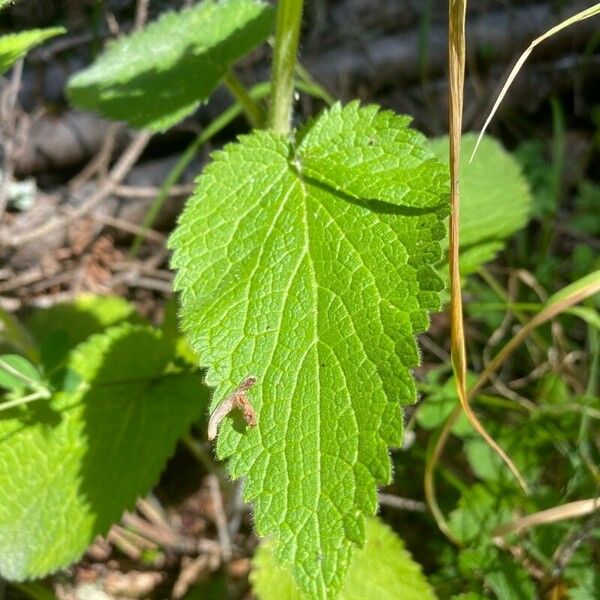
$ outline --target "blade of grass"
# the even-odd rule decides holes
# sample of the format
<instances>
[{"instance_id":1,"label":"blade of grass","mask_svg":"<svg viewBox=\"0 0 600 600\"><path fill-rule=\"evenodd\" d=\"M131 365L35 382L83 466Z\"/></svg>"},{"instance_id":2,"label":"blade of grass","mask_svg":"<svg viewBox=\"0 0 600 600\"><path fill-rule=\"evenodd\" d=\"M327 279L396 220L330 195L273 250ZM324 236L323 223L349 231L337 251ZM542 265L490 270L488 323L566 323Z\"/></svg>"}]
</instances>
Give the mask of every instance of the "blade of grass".
<instances>
[{"instance_id":1,"label":"blade of grass","mask_svg":"<svg viewBox=\"0 0 600 600\"><path fill-rule=\"evenodd\" d=\"M528 528L533 526L557 522L562 520L576 518L588 515L600 509L600 498L592 498L590 499L576 501L531 514L509 523L504 524L496 528L493 533L494 537L504 536L511 533L519 533Z\"/></svg>"},{"instance_id":2,"label":"blade of grass","mask_svg":"<svg viewBox=\"0 0 600 600\"><path fill-rule=\"evenodd\" d=\"M467 398L470 402L489 378L503 363L508 357L525 339L536 328L570 309L574 305L600 292L600 269L567 286L549 298L540 312L523 326L521 330L508 342L483 371L474 385L469 391ZM436 466L439 461L451 432L463 409L461 406L457 406L450 415L436 438L432 439L426 462L424 480L425 495L429 507L440 530L452 541L458 543L438 504L434 477Z\"/></svg>"},{"instance_id":3,"label":"blade of grass","mask_svg":"<svg viewBox=\"0 0 600 600\"><path fill-rule=\"evenodd\" d=\"M449 159L451 190L451 208L449 240L449 260L451 299L450 307L451 317L451 358L456 381L457 391L462 404L466 404L466 360L461 283L459 268L459 215L460 203L459 178L460 144L462 129L462 121L466 47L465 30L466 0L450 0L449 5Z\"/></svg>"},{"instance_id":4,"label":"blade of grass","mask_svg":"<svg viewBox=\"0 0 600 600\"><path fill-rule=\"evenodd\" d=\"M451 354L457 393L462 407L472 426L507 465L519 482L524 491L528 491L527 483L510 458L486 430L480 422L470 407L467 391L467 366L461 283L459 264L460 245L459 234L460 197L459 167L460 163L460 144L462 125L466 46L465 29L466 0L450 0L449 11L449 139L451 194L451 208L449 246L450 288L451 294L450 310L451 324Z\"/></svg>"},{"instance_id":5,"label":"blade of grass","mask_svg":"<svg viewBox=\"0 0 600 600\"><path fill-rule=\"evenodd\" d=\"M482 138L489 124L497 111L509 88L531 53L537 45L566 28L576 23L592 17L600 13L600 2L593 6L578 13L560 23L543 34L534 40L519 58L510 73L497 98L493 107L488 116L480 133L476 144L471 156L470 161L472 161Z\"/></svg>"},{"instance_id":6,"label":"blade of grass","mask_svg":"<svg viewBox=\"0 0 600 600\"><path fill-rule=\"evenodd\" d=\"M567 286L549 298L540 312L523 326L492 360L488 363L469 393L470 398L474 396L487 381L492 374L501 366L508 357L531 333L535 329L542 324L554 318L572 306L595 294L600 292L600 270L598 270Z\"/></svg>"}]
</instances>

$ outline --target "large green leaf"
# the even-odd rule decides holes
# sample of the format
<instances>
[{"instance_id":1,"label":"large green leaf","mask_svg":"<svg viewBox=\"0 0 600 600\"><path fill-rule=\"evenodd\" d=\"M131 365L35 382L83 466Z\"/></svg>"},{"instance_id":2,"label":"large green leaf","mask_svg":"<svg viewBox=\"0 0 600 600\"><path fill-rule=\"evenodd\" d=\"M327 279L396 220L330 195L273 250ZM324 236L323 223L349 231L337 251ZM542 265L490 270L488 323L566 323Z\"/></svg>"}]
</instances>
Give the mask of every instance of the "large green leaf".
<instances>
[{"instance_id":1,"label":"large green leaf","mask_svg":"<svg viewBox=\"0 0 600 600\"><path fill-rule=\"evenodd\" d=\"M414 561L400 539L391 529L376 518L369 518L365 524L365 544L354 556L338 600L433 600L437 598L422 572L420 565ZM306 597L299 590L289 570L281 567L274 560L271 544L263 543L259 548L254 560L251 578L253 590L259 600L301 600Z\"/></svg>"},{"instance_id":2,"label":"large green leaf","mask_svg":"<svg viewBox=\"0 0 600 600\"><path fill-rule=\"evenodd\" d=\"M463 276L476 271L480 265L493 259L498 252L503 249L507 239L527 223L532 205L532 197L526 180L516 160L494 138L484 137L473 162L468 162L476 142L476 134L465 134L461 141L461 156L460 179L461 184L460 239L461 249L460 266ZM442 137L430 142L433 152L444 162L448 163L448 137Z\"/></svg>"},{"instance_id":3,"label":"large green leaf","mask_svg":"<svg viewBox=\"0 0 600 600\"><path fill-rule=\"evenodd\" d=\"M33 311L25 320L26 327L38 344L45 371L48 375L63 364L72 348L94 334L100 333L110 326L125 322L141 323L141 319L137 313L135 307L122 298L117 297L82 294L70 302L53 305L46 309Z\"/></svg>"},{"instance_id":4,"label":"large green leaf","mask_svg":"<svg viewBox=\"0 0 600 600\"><path fill-rule=\"evenodd\" d=\"M76 75L69 83L68 92L71 100L76 106L100 112L110 118L126 121L135 127L163 130L175 124L194 111L215 89L232 64L266 39L272 29L273 11L268 4L254 0L227 0L220 2L205 0L198 5L177 13L169 12L143 30L112 43L91 67Z\"/></svg>"},{"instance_id":5,"label":"large green leaf","mask_svg":"<svg viewBox=\"0 0 600 600\"><path fill-rule=\"evenodd\" d=\"M122 298L111 296L99 296L91 294L82 294L70 302L57 304L45 309L38 309L31 313L25 320L25 325L33 337L39 344L43 344L46 339L60 333L66 335L70 348L84 341L93 334L102 332L107 328L126 321L141 322L134 306Z\"/></svg>"},{"instance_id":6,"label":"large green leaf","mask_svg":"<svg viewBox=\"0 0 600 600\"><path fill-rule=\"evenodd\" d=\"M4 73L18 60L24 56L31 49L49 39L58 35L65 33L65 29L61 27L54 27L56 28L38 29L30 30L17 33L0 36L0 75Z\"/></svg>"},{"instance_id":7,"label":"large green leaf","mask_svg":"<svg viewBox=\"0 0 600 600\"><path fill-rule=\"evenodd\" d=\"M207 395L197 376L185 373L164 373L171 359L171 346L164 343L159 332L148 327L124 324L92 337L74 350L69 359L62 390L55 392L50 400L0 413L0 576L13 581L41 577L76 560L98 534L105 534L112 523L155 483L177 440L205 406Z\"/></svg>"},{"instance_id":8,"label":"large green leaf","mask_svg":"<svg viewBox=\"0 0 600 600\"><path fill-rule=\"evenodd\" d=\"M275 534L279 561L292 564L300 585L315 598L330 598L341 587L354 545L364 543L364 514L373 514L377 506L376 484L389 481L391 474L388 447L402 443L402 406L416 398L410 370L420 362L414 335L428 328L428 311L439 309L442 283L431 265L440 259L447 203L447 171L430 153L422 136L408 127L409 119L353 103L344 108L336 105L298 133L296 144L273 132L255 132L218 152L199 180L196 195L189 201L170 244L174 251L173 266L177 269L176 288L181 292L182 322L196 352L210 368L208 380L216 389L213 408L248 375L257 377L258 384L248 393L260 419L256 428L248 430L234 417L223 422L217 446L219 457L231 457L230 470L233 477L246 476L245 495L255 502L255 523L260 535Z\"/></svg>"}]
</instances>

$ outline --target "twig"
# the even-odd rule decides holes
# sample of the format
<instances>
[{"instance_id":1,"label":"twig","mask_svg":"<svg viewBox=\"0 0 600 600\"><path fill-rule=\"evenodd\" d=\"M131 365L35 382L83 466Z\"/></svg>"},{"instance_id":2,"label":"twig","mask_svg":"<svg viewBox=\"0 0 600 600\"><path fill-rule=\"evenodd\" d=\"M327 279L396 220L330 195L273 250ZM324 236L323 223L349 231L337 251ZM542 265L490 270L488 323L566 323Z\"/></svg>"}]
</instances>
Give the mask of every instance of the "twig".
<instances>
[{"instance_id":1,"label":"twig","mask_svg":"<svg viewBox=\"0 0 600 600\"><path fill-rule=\"evenodd\" d=\"M69 189L73 191L80 187L97 174L100 174L101 178L105 179L107 175L108 170L115 146L118 134L123 125L114 123L108 127L106 136L96 156L86 165L82 171L71 180L68 184Z\"/></svg>"},{"instance_id":2,"label":"twig","mask_svg":"<svg viewBox=\"0 0 600 600\"><path fill-rule=\"evenodd\" d=\"M8 239L7 244L11 246L18 246L37 238L48 234L61 226L65 226L78 219L88 214L101 202L109 196L128 173L146 147L152 135L150 132L140 132L132 141L110 173L103 186L77 208L66 214L57 217L31 231Z\"/></svg>"},{"instance_id":3,"label":"twig","mask_svg":"<svg viewBox=\"0 0 600 600\"><path fill-rule=\"evenodd\" d=\"M449 362L450 358L449 354L442 348L426 335L420 335L419 338L419 343L430 352L440 360L445 363Z\"/></svg>"},{"instance_id":4,"label":"twig","mask_svg":"<svg viewBox=\"0 0 600 600\"><path fill-rule=\"evenodd\" d=\"M114 194L122 198L141 199L154 199L159 191L159 188L151 186L138 186L120 185L115 187ZM181 185L173 185L168 192L168 196L174 198L186 196L190 195L194 189L194 184L183 184Z\"/></svg>"},{"instance_id":5,"label":"twig","mask_svg":"<svg viewBox=\"0 0 600 600\"><path fill-rule=\"evenodd\" d=\"M256 426L256 414L245 393L256 383L256 377L249 376L224 400L219 404L210 417L208 425L208 438L210 442L217 437L218 428L223 419L236 408L240 409L247 424L251 427Z\"/></svg>"},{"instance_id":6,"label":"twig","mask_svg":"<svg viewBox=\"0 0 600 600\"><path fill-rule=\"evenodd\" d=\"M115 528L112 528L107 536L107 540L114 545L124 554L136 562L140 560L142 555L142 551L126 538L124 537L122 533Z\"/></svg>"},{"instance_id":7,"label":"twig","mask_svg":"<svg viewBox=\"0 0 600 600\"><path fill-rule=\"evenodd\" d=\"M14 179L15 154L18 113L17 106L17 99L23 71L23 59L19 59L14 67L11 80L7 89L2 98L2 121L5 125L3 135L5 139L4 146L4 155L3 177L0 186L0 222L3 218L4 214L9 199L10 189Z\"/></svg>"},{"instance_id":8,"label":"twig","mask_svg":"<svg viewBox=\"0 0 600 600\"><path fill-rule=\"evenodd\" d=\"M11 291L31 284L41 280L47 275L40 266L35 266L20 273L14 276L3 283L0 284L0 293Z\"/></svg>"},{"instance_id":9,"label":"twig","mask_svg":"<svg viewBox=\"0 0 600 600\"><path fill-rule=\"evenodd\" d=\"M417 512L425 512L427 508L426 502L418 501L413 499L396 496L391 494L379 493L379 502L383 505L402 510Z\"/></svg>"},{"instance_id":10,"label":"twig","mask_svg":"<svg viewBox=\"0 0 600 600\"><path fill-rule=\"evenodd\" d=\"M111 531L115 532L123 539L125 539L140 550L156 550L160 547L156 543L132 531L127 530L119 525L112 525Z\"/></svg>"},{"instance_id":11,"label":"twig","mask_svg":"<svg viewBox=\"0 0 600 600\"><path fill-rule=\"evenodd\" d=\"M164 548L172 550L181 554L195 554L201 552L216 554L220 556L222 551L221 544L216 541L208 539L203 539L197 540L179 535L170 529L154 525L143 519L137 515L130 513L124 513L122 520L123 524L137 533L142 536Z\"/></svg>"},{"instance_id":12,"label":"twig","mask_svg":"<svg viewBox=\"0 0 600 600\"><path fill-rule=\"evenodd\" d=\"M141 30L147 22L148 14L148 10L149 0L138 0L136 8L135 22L134 26L135 30Z\"/></svg>"},{"instance_id":13,"label":"twig","mask_svg":"<svg viewBox=\"0 0 600 600\"><path fill-rule=\"evenodd\" d=\"M139 498L136 504L136 508L152 523L158 526L169 528L169 526L164 510L154 495L146 499Z\"/></svg>"},{"instance_id":14,"label":"twig","mask_svg":"<svg viewBox=\"0 0 600 600\"><path fill-rule=\"evenodd\" d=\"M129 221L115 217L96 211L90 215L93 220L102 224L136 235L145 235L147 239L161 244L165 242L166 236L157 231L150 229L146 229Z\"/></svg>"},{"instance_id":15,"label":"twig","mask_svg":"<svg viewBox=\"0 0 600 600\"><path fill-rule=\"evenodd\" d=\"M598 515L593 515L584 522L583 526L567 535L563 541L558 547L554 553L553 557L552 576L559 577L577 550L592 534L598 522Z\"/></svg>"},{"instance_id":16,"label":"twig","mask_svg":"<svg viewBox=\"0 0 600 600\"><path fill-rule=\"evenodd\" d=\"M218 478L213 474L209 474L207 478L208 485L214 512L214 519L222 549L222 556L224 561L227 562L231 559L232 553L231 542L226 515L225 514L222 495Z\"/></svg>"},{"instance_id":17,"label":"twig","mask_svg":"<svg viewBox=\"0 0 600 600\"><path fill-rule=\"evenodd\" d=\"M184 564L182 563L182 569L173 587L172 594L172 598L176 600L184 597L189 589L200 577L205 570L210 569L211 563L211 555L202 555Z\"/></svg>"}]
</instances>

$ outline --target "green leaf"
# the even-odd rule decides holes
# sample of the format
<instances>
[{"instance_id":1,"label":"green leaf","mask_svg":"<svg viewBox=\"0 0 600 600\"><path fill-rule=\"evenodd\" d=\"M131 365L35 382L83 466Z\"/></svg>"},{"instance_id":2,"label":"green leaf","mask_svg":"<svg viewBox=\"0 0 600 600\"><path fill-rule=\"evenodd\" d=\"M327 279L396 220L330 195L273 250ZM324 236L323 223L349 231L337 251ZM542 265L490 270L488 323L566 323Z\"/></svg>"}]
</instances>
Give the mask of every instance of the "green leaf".
<instances>
[{"instance_id":1,"label":"green leaf","mask_svg":"<svg viewBox=\"0 0 600 600\"><path fill-rule=\"evenodd\" d=\"M508 485L491 482L487 484L476 484L466 490L460 499L457 508L450 514L450 524L453 532L459 541L465 544L477 542L483 546L492 545L492 531L495 527L512 519L514 507L517 506L524 511L535 508L531 501L524 500L519 491L512 483Z\"/></svg>"},{"instance_id":2,"label":"green leaf","mask_svg":"<svg viewBox=\"0 0 600 600\"><path fill-rule=\"evenodd\" d=\"M232 477L246 476L245 497L255 502L255 522L259 535L276 535L278 560L291 565L302 588L316 598L332 597L342 584L354 544L361 545L364 539L363 515L376 512L376 484L391 480L388 446L399 446L402 439L402 405L415 401L415 389L410 370L420 362L414 335L428 328L428 311L439 309L442 283L431 265L440 259L448 190L447 171L428 151L423 137L408 127L409 119L353 103L343 108L337 104L297 134L297 145L272 132L257 131L218 152L199 180L195 196L189 201L170 244L174 250L173 265L177 270L176 287L181 293L182 323L196 353L211 367L207 382L216 387L213 408L247 376L257 376L258 383L248 394L258 416L258 427L249 430L231 416L222 423L216 450L221 458L232 457L229 466Z\"/></svg>"},{"instance_id":3,"label":"green leaf","mask_svg":"<svg viewBox=\"0 0 600 600\"><path fill-rule=\"evenodd\" d=\"M472 163L468 161L476 142L476 134L465 134L461 142L461 166L460 170L461 190L460 231L461 254L460 261L461 274L467 275L477 270L480 265L493 259L504 246L506 239L525 226L529 218L532 199L527 183L516 160L495 140L485 136ZM448 137L442 137L432 141L430 145L434 153L444 162L448 163Z\"/></svg>"},{"instance_id":4,"label":"green leaf","mask_svg":"<svg viewBox=\"0 0 600 600\"><path fill-rule=\"evenodd\" d=\"M503 554L503 550L491 546L483 548L463 550L459 557L460 568L465 576L482 575L485 585L493 591L497 600L530 600L536 597L536 589L527 572L521 564Z\"/></svg>"},{"instance_id":5,"label":"green leaf","mask_svg":"<svg viewBox=\"0 0 600 600\"><path fill-rule=\"evenodd\" d=\"M19 355L11 354L0 356L0 388L4 388L12 391L19 392L36 385L42 383L42 378L37 368L24 357Z\"/></svg>"},{"instance_id":6,"label":"green leaf","mask_svg":"<svg viewBox=\"0 0 600 600\"><path fill-rule=\"evenodd\" d=\"M69 83L68 93L73 104L82 108L98 111L112 119L126 121L133 126L158 131L171 127L193 112L216 88L231 65L264 41L272 30L273 9L265 3L254 0L228 0L221 2L205 0L198 5L177 13L169 12L143 30L112 43L91 67L76 75Z\"/></svg>"},{"instance_id":7,"label":"green leaf","mask_svg":"<svg viewBox=\"0 0 600 600\"><path fill-rule=\"evenodd\" d=\"M53 37L60 35L66 32L65 28L59 27L53 28L30 30L12 34L5 35L0 37L0 75L4 73L18 60L34 47Z\"/></svg>"},{"instance_id":8,"label":"green leaf","mask_svg":"<svg viewBox=\"0 0 600 600\"><path fill-rule=\"evenodd\" d=\"M417 409L416 416L417 421L422 428L429 430L433 430L442 426L459 402L456 390L456 385L454 375L447 379L443 385L438 383L431 385L432 389L424 398ZM459 437L472 434L473 429L465 415L461 414L457 421L452 428L452 432ZM472 385L476 380L475 376L471 371L467 375L467 382Z\"/></svg>"},{"instance_id":9,"label":"green leaf","mask_svg":"<svg viewBox=\"0 0 600 600\"><path fill-rule=\"evenodd\" d=\"M34 339L38 342L46 373L50 373L58 367L62 366L69 353L74 347L94 334L103 332L108 327L125 322L142 323L134 306L120 297L100 296L89 294L83 294L71 302L54 305L47 309L34 311L26 320L26 325Z\"/></svg>"},{"instance_id":10,"label":"green leaf","mask_svg":"<svg viewBox=\"0 0 600 600\"><path fill-rule=\"evenodd\" d=\"M139 322L135 307L122 298L107 296L98 296L90 294L84 294L77 297L71 302L54 305L50 308L34 311L25 321L27 328L38 342L43 345L45 339L59 332L66 333L70 344L74 346L84 341L93 334L100 333L109 327L127 321Z\"/></svg>"},{"instance_id":11,"label":"green leaf","mask_svg":"<svg viewBox=\"0 0 600 600\"><path fill-rule=\"evenodd\" d=\"M420 565L414 561L400 539L391 529L376 518L366 519L365 544L354 556L338 600L365 600L369 599L386 600L433 600L437 598L422 572ZM259 600L301 600L306 597L299 590L289 570L281 567L274 559L272 544L264 543L259 548L253 562L254 567L251 576L253 590Z\"/></svg>"},{"instance_id":12,"label":"green leaf","mask_svg":"<svg viewBox=\"0 0 600 600\"><path fill-rule=\"evenodd\" d=\"M138 496L146 494L157 479L178 438L183 435L208 401L206 391L197 376L187 373L165 373L171 359L171 346L164 343L159 332L148 327L125 324L94 336L76 348L69 357L68 369L79 376L79 383L73 391L58 391L47 401L3 412L0 422L0 576L13 581L42 577L77 560L97 535L104 535L125 510L131 508Z\"/></svg>"}]
</instances>

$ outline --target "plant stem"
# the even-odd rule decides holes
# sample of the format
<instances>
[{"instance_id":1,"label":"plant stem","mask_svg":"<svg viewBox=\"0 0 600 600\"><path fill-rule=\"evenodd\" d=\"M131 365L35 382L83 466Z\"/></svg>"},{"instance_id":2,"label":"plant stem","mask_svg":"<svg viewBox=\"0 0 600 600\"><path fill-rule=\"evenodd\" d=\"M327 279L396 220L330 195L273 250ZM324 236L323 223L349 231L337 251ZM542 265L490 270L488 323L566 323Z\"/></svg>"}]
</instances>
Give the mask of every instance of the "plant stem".
<instances>
[{"instance_id":1,"label":"plant stem","mask_svg":"<svg viewBox=\"0 0 600 600\"><path fill-rule=\"evenodd\" d=\"M278 7L272 75L273 91L269 116L269 126L276 132L286 135L291 131L292 109L294 86L294 76L299 40L303 4L303 0L279 0Z\"/></svg>"},{"instance_id":2,"label":"plant stem","mask_svg":"<svg viewBox=\"0 0 600 600\"><path fill-rule=\"evenodd\" d=\"M29 403L42 399L48 399L48 392L45 390L41 390L31 394L11 401L0 404L0 412L4 411Z\"/></svg>"},{"instance_id":3,"label":"plant stem","mask_svg":"<svg viewBox=\"0 0 600 600\"><path fill-rule=\"evenodd\" d=\"M232 70L230 69L222 81L242 107L252 128L262 128L265 124L265 116L261 108Z\"/></svg>"},{"instance_id":4,"label":"plant stem","mask_svg":"<svg viewBox=\"0 0 600 600\"><path fill-rule=\"evenodd\" d=\"M188 147L183 153L164 181L156 197L147 212L142 223L143 231L136 236L129 251L129 257L136 257L146 236L147 231L152 227L166 200L172 187L178 182L202 146L239 116L243 109L240 102L238 101L209 124ZM255 101L267 96L271 89L269 82L265 82L256 85L247 94Z\"/></svg>"},{"instance_id":5,"label":"plant stem","mask_svg":"<svg viewBox=\"0 0 600 600\"><path fill-rule=\"evenodd\" d=\"M297 63L295 69L299 79L296 83L296 88L315 97L319 98L331 106L337 101L330 93L315 80L307 69L299 63Z\"/></svg>"}]
</instances>

